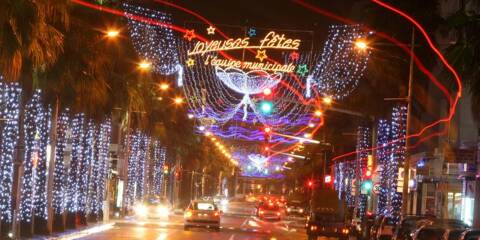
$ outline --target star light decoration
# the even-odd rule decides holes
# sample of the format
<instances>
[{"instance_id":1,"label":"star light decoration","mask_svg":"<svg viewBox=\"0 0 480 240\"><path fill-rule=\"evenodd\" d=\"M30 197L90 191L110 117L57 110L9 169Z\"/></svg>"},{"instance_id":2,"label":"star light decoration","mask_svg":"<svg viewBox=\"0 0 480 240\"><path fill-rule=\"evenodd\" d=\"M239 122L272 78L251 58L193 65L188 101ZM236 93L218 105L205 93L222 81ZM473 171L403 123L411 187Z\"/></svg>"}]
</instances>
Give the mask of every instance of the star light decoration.
<instances>
[{"instance_id":1,"label":"star light decoration","mask_svg":"<svg viewBox=\"0 0 480 240\"><path fill-rule=\"evenodd\" d=\"M196 37L195 33L193 29L189 30L186 30L186 31L183 37L189 41L192 41L195 37L196 39Z\"/></svg>"},{"instance_id":2,"label":"star light decoration","mask_svg":"<svg viewBox=\"0 0 480 240\"><path fill-rule=\"evenodd\" d=\"M258 58L260 62L263 62L264 59L269 57L267 56L266 51L267 50L257 50L257 53L255 57L257 60Z\"/></svg>"},{"instance_id":3,"label":"star light decoration","mask_svg":"<svg viewBox=\"0 0 480 240\"><path fill-rule=\"evenodd\" d=\"M256 28L252 27L250 27L247 34L248 34L249 37L255 37L257 35L256 30Z\"/></svg>"},{"instance_id":4,"label":"star light decoration","mask_svg":"<svg viewBox=\"0 0 480 240\"><path fill-rule=\"evenodd\" d=\"M213 26L209 26L207 29L207 34L210 35L214 35L215 34L215 30L216 30Z\"/></svg>"}]
</instances>

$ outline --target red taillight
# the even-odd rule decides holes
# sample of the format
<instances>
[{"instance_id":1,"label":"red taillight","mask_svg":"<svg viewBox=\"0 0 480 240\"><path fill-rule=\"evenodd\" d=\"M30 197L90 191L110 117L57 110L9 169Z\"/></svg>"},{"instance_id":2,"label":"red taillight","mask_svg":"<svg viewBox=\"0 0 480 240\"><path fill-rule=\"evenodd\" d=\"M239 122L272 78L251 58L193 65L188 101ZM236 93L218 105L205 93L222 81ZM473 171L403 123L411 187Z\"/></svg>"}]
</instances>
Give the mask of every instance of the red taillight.
<instances>
[{"instance_id":1,"label":"red taillight","mask_svg":"<svg viewBox=\"0 0 480 240\"><path fill-rule=\"evenodd\" d=\"M219 216L219 213L218 212L214 212L214 216Z\"/></svg>"},{"instance_id":2,"label":"red taillight","mask_svg":"<svg viewBox=\"0 0 480 240\"><path fill-rule=\"evenodd\" d=\"M276 214L277 216L281 216L279 215L282 213L278 212Z\"/></svg>"},{"instance_id":3,"label":"red taillight","mask_svg":"<svg viewBox=\"0 0 480 240\"><path fill-rule=\"evenodd\" d=\"M261 215L265 213L264 212L263 210L259 210L259 214Z\"/></svg>"}]
</instances>

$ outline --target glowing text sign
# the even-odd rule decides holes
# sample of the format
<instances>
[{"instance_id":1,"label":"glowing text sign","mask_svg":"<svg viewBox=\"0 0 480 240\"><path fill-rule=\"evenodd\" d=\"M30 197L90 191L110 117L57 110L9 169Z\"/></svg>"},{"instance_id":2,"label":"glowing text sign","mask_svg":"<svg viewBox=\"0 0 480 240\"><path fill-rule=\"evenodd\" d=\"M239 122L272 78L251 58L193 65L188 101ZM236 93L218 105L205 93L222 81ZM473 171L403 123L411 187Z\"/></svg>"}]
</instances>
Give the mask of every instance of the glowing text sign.
<instances>
[{"instance_id":1,"label":"glowing text sign","mask_svg":"<svg viewBox=\"0 0 480 240\"><path fill-rule=\"evenodd\" d=\"M252 45L249 37L223 40L214 40L207 42L197 42L193 48L194 49L188 51L188 56L199 55L203 56L207 53L213 52L226 51L249 49L257 49L257 54L256 58L261 61L243 61L223 58L216 56L208 55L205 60L204 64L226 68L231 67L252 70L260 70L278 72L292 72L296 69L294 63L286 64L280 64L275 62L269 61L264 62L263 60L267 58L266 50L269 49L295 51L299 49L301 43L301 39L294 39L288 38L283 34L279 34L273 31L267 33L263 39L258 42L258 44Z\"/></svg>"}]
</instances>

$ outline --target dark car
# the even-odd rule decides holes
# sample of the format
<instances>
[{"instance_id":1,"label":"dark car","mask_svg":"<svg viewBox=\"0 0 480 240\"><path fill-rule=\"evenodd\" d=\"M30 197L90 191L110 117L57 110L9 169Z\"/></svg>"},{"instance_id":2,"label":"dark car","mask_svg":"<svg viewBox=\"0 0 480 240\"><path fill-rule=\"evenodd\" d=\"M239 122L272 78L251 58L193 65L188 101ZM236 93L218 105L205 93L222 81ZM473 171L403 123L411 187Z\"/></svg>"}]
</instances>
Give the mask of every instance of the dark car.
<instances>
[{"instance_id":1,"label":"dark car","mask_svg":"<svg viewBox=\"0 0 480 240\"><path fill-rule=\"evenodd\" d=\"M411 240L412 238L412 233L416 231L415 230L424 225L431 225L433 222L435 218L432 216L414 215L410 215L412 216L406 216L401 220L396 229L393 238L395 240Z\"/></svg>"},{"instance_id":2,"label":"dark car","mask_svg":"<svg viewBox=\"0 0 480 240\"><path fill-rule=\"evenodd\" d=\"M479 240L480 238L480 230L467 230L469 231L465 231L460 238L460 240Z\"/></svg>"},{"instance_id":3,"label":"dark car","mask_svg":"<svg viewBox=\"0 0 480 240\"><path fill-rule=\"evenodd\" d=\"M413 239L416 240L443 240L444 238L445 233L448 229L444 226L423 226L414 233Z\"/></svg>"},{"instance_id":4,"label":"dark car","mask_svg":"<svg viewBox=\"0 0 480 240\"><path fill-rule=\"evenodd\" d=\"M467 230L463 229L449 229L445 235L444 238L446 240L461 240L459 239L463 236L461 235Z\"/></svg>"},{"instance_id":5,"label":"dark car","mask_svg":"<svg viewBox=\"0 0 480 240\"><path fill-rule=\"evenodd\" d=\"M433 225L441 225L445 226L450 229L468 229L468 225L463 222L462 220L454 219L435 219L432 224Z\"/></svg>"},{"instance_id":6,"label":"dark car","mask_svg":"<svg viewBox=\"0 0 480 240\"><path fill-rule=\"evenodd\" d=\"M376 239L381 240L389 240L393 238L393 235L395 227L395 223L393 219L389 217L384 217L381 222L376 232Z\"/></svg>"}]
</instances>

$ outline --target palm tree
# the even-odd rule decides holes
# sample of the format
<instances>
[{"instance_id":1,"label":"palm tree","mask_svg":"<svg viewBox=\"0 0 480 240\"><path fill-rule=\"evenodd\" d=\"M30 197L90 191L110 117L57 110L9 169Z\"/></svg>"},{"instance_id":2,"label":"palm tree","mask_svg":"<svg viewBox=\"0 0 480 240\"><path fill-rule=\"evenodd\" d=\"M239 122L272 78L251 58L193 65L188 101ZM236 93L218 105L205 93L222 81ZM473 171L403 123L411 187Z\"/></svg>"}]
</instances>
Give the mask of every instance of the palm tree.
<instances>
[{"instance_id":1,"label":"palm tree","mask_svg":"<svg viewBox=\"0 0 480 240\"><path fill-rule=\"evenodd\" d=\"M68 27L68 7L67 0L41 0L37 1L25 0L6 0L0 2L0 46L0 73L9 81L16 81L21 77L22 71L31 76L31 69L41 67L48 67L54 64L63 49L63 34L57 27Z\"/></svg>"},{"instance_id":2,"label":"palm tree","mask_svg":"<svg viewBox=\"0 0 480 240\"><path fill-rule=\"evenodd\" d=\"M463 79L471 94L472 102L472 112L475 118L478 120L480 119L480 70L478 67L480 64L480 37L478 33L480 30L480 13L467 9L467 2L471 9L480 9L480 1L476 0L471 0L469 1L461 1L461 6L459 10L447 18L446 25L447 29L455 32L457 37L456 42L447 48L447 57L459 72Z\"/></svg>"}]
</instances>

